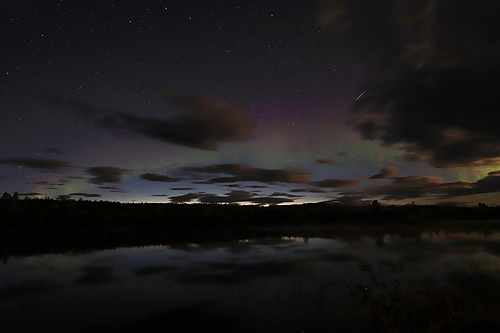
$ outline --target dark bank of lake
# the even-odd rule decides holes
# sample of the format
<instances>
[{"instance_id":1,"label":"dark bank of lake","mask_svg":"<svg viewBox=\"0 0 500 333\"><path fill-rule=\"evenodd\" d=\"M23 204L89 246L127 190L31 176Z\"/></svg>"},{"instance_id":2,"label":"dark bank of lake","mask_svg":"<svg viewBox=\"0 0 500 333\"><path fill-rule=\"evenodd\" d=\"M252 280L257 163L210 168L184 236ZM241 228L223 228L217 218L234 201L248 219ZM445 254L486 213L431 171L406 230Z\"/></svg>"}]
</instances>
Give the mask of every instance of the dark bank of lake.
<instances>
[{"instance_id":1,"label":"dark bank of lake","mask_svg":"<svg viewBox=\"0 0 500 333\"><path fill-rule=\"evenodd\" d=\"M3 230L2 242L10 241L2 249L2 266L0 276L0 319L4 332L53 331L87 332L92 331L143 331L294 332L368 331L372 332L409 331L498 331L500 306L500 221L458 221L432 224L365 225L355 224L284 226L277 227L201 229L174 233L164 229L138 228L78 228L55 230Z\"/></svg>"}]
</instances>

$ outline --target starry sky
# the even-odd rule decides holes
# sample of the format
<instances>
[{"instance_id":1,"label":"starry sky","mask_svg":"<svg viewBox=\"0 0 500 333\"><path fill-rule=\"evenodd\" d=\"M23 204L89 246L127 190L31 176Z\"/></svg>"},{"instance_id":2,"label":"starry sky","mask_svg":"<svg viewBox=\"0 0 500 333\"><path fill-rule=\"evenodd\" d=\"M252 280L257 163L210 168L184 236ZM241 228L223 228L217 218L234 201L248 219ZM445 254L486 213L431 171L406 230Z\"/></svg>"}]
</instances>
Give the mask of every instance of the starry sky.
<instances>
[{"instance_id":1,"label":"starry sky","mask_svg":"<svg viewBox=\"0 0 500 333\"><path fill-rule=\"evenodd\" d=\"M376 198L384 204L448 204L455 205L500 204L500 107L498 78L500 73L500 10L498 1L418 0L407 2L393 0L235 1L1 0L0 5L0 111L0 192L19 193L21 198L50 198L144 202L274 204L297 204L326 201L341 204L366 205Z\"/></svg>"}]
</instances>

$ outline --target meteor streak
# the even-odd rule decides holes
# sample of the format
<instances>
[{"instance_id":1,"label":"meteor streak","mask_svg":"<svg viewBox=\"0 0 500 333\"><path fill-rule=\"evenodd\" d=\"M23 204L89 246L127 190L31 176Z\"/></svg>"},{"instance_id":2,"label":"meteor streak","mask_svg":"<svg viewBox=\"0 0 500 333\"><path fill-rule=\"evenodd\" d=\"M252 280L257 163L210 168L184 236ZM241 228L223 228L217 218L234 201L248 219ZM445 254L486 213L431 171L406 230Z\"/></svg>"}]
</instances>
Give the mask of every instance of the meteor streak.
<instances>
[{"instance_id":1,"label":"meteor streak","mask_svg":"<svg viewBox=\"0 0 500 333\"><path fill-rule=\"evenodd\" d=\"M363 96L369 89L368 87L367 89L360 94L356 99L357 100Z\"/></svg>"}]
</instances>

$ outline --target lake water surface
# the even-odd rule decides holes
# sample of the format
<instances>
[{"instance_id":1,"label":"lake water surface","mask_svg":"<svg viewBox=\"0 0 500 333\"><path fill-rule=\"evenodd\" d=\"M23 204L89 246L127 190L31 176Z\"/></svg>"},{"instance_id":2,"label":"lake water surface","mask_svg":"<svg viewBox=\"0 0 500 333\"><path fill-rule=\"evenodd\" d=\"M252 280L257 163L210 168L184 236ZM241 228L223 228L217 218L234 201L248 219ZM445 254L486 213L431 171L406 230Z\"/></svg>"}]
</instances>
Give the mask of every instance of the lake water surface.
<instances>
[{"instance_id":1,"label":"lake water surface","mask_svg":"<svg viewBox=\"0 0 500 333\"><path fill-rule=\"evenodd\" d=\"M483 232L425 231L417 234L385 233L383 228L367 237L360 227L338 237L317 235L313 237L287 236L254 239L242 239L219 243L207 242L124 248L74 253L15 256L4 258L0 278L0 321L4 332L64 331L73 332L105 331L186 332L196 331L239 332L407 331L444 331L455 328L478 328L483 331L498 329L500 306L500 232Z\"/></svg>"}]
</instances>

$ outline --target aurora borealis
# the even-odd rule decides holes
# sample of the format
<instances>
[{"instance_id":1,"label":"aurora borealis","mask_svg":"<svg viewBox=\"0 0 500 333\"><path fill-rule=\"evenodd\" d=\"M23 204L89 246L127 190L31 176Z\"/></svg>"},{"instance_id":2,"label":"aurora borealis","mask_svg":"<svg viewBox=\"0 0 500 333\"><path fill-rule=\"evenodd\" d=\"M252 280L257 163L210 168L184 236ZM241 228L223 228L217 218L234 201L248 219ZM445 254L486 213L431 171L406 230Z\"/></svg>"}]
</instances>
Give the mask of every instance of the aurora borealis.
<instances>
[{"instance_id":1,"label":"aurora borealis","mask_svg":"<svg viewBox=\"0 0 500 333\"><path fill-rule=\"evenodd\" d=\"M498 85L500 50L499 4L495 1L480 2L423 0L406 3L399 1L226 1L25 1L3 1L0 5L0 84L2 91L0 98L0 192L19 193L21 198L47 197L130 202L187 202L261 204L284 204L327 201L343 204L366 205L376 198L384 204L423 204L496 205L500 203L500 118Z\"/></svg>"}]
</instances>

